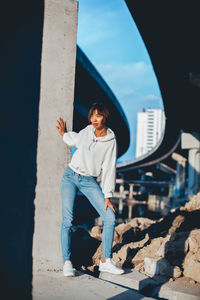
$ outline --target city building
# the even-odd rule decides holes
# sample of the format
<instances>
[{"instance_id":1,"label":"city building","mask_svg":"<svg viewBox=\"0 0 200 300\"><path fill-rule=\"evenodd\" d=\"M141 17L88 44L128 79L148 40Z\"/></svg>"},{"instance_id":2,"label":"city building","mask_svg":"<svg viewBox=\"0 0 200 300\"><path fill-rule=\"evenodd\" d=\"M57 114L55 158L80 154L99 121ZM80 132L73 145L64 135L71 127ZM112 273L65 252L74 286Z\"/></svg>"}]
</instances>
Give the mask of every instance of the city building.
<instances>
[{"instance_id":1,"label":"city building","mask_svg":"<svg viewBox=\"0 0 200 300\"><path fill-rule=\"evenodd\" d=\"M153 149L158 143L161 138L164 129L165 123L165 114L163 109L158 109L144 108L139 112L137 114L137 122L136 143L136 158L141 156L147 153Z\"/></svg>"}]
</instances>

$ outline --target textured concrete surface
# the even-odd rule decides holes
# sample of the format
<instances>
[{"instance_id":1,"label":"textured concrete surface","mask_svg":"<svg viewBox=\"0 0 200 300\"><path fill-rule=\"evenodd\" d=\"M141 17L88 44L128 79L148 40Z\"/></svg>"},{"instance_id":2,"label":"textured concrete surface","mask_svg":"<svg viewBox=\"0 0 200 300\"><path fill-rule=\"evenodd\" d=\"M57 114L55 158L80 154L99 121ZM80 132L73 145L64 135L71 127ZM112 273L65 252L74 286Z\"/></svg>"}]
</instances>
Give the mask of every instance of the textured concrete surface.
<instances>
[{"instance_id":1,"label":"textured concrete surface","mask_svg":"<svg viewBox=\"0 0 200 300\"><path fill-rule=\"evenodd\" d=\"M63 142L62 137L58 132L56 128L57 122L55 121L61 117L66 121L67 129L72 130L74 91L75 65L76 57L77 29L77 13L78 3L73 0L45 0L45 5L43 35L41 70L41 84L39 114L39 132L37 150L37 179L35 203L35 218L33 244L33 269L53 267L62 264L60 240L61 208L60 181L65 168L70 159L70 149Z\"/></svg>"},{"instance_id":2,"label":"textured concrete surface","mask_svg":"<svg viewBox=\"0 0 200 300\"><path fill-rule=\"evenodd\" d=\"M185 278L181 277L183 278L176 279L176 281L169 282L169 281L163 284L159 289L158 296L161 298L173 300L199 300L200 298L200 285L198 284L192 283L191 285L191 281L189 278Z\"/></svg>"},{"instance_id":3,"label":"textured concrete surface","mask_svg":"<svg viewBox=\"0 0 200 300\"><path fill-rule=\"evenodd\" d=\"M126 270L125 274L122 275L124 276L118 276L104 272L101 272L99 278L100 278L107 281L116 283L126 287L134 289L139 291L148 285L151 286L157 286L154 280L147 276L146 275L134 270Z\"/></svg>"},{"instance_id":4,"label":"textured concrete surface","mask_svg":"<svg viewBox=\"0 0 200 300\"><path fill-rule=\"evenodd\" d=\"M118 276L107 273L100 273L100 278L109 282L121 285L122 286L134 289L140 292L142 291L156 299L159 297L164 299L175 300L200 300L200 285L191 281L191 279L187 278L179 278L174 281L169 281L165 278L160 276L156 276L153 278L146 276L146 275L134 270L131 271L126 269L126 273L122 276Z\"/></svg>"},{"instance_id":5,"label":"textured concrete surface","mask_svg":"<svg viewBox=\"0 0 200 300\"><path fill-rule=\"evenodd\" d=\"M152 298L146 297L140 294L136 291L123 287L105 281L79 272L76 273L76 277L64 277L60 271L58 272L38 272L33 278L33 300L62 300L66 299L71 300L71 299L76 300L111 300L109 299L118 300L127 300L132 299L137 300L154 299Z\"/></svg>"}]
</instances>

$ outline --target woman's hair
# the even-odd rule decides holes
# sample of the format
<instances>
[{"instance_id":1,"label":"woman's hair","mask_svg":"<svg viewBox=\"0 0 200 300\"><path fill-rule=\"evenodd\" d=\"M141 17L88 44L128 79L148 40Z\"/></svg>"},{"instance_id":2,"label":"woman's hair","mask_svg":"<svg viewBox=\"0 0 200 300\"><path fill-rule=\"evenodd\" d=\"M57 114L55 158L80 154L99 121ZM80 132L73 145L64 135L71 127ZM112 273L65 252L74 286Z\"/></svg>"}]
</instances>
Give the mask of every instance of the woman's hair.
<instances>
[{"instance_id":1,"label":"woman's hair","mask_svg":"<svg viewBox=\"0 0 200 300\"><path fill-rule=\"evenodd\" d=\"M103 123L105 124L109 121L110 117L110 113L108 108L105 103L101 102L93 102L91 105L88 115L88 121L91 122L90 120L92 115L93 115L94 110L97 109L99 114L102 115L103 115L104 119L103 118Z\"/></svg>"}]
</instances>

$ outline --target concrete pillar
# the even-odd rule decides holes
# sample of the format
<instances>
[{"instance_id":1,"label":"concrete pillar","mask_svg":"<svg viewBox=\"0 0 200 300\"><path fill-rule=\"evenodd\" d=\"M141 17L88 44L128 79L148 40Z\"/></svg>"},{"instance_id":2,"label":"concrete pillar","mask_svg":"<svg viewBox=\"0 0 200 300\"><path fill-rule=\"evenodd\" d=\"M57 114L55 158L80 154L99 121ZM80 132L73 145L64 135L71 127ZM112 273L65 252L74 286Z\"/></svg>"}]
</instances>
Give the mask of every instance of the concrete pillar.
<instances>
[{"instance_id":1,"label":"concrete pillar","mask_svg":"<svg viewBox=\"0 0 200 300\"><path fill-rule=\"evenodd\" d=\"M118 211L119 209L119 215L121 215L123 211L123 200L121 197L119 200L119 206Z\"/></svg>"},{"instance_id":2,"label":"concrete pillar","mask_svg":"<svg viewBox=\"0 0 200 300\"><path fill-rule=\"evenodd\" d=\"M177 197L184 197L185 187L185 172L187 159L179 154L174 152L172 155L172 158L177 162L176 165L176 174L175 181L174 196Z\"/></svg>"},{"instance_id":3,"label":"concrete pillar","mask_svg":"<svg viewBox=\"0 0 200 300\"><path fill-rule=\"evenodd\" d=\"M129 184L129 195L127 203L128 203L128 219L131 220L132 218L132 211L133 205L132 200L134 199L133 196L133 192L134 184Z\"/></svg>"},{"instance_id":4,"label":"concrete pillar","mask_svg":"<svg viewBox=\"0 0 200 300\"><path fill-rule=\"evenodd\" d=\"M119 201L119 214L121 215L123 211L123 198L120 198ZM124 184L120 184L119 190L120 194L124 194Z\"/></svg>"},{"instance_id":5,"label":"concrete pillar","mask_svg":"<svg viewBox=\"0 0 200 300\"><path fill-rule=\"evenodd\" d=\"M188 169L188 193L189 195L196 194L197 194L200 188L200 148L198 149L190 149L189 151L188 160L189 164Z\"/></svg>"},{"instance_id":6,"label":"concrete pillar","mask_svg":"<svg viewBox=\"0 0 200 300\"><path fill-rule=\"evenodd\" d=\"M140 188L141 194L145 194L146 192L146 187L143 185L141 185ZM140 172L141 174L141 181L145 180L146 179L144 171L141 170Z\"/></svg>"},{"instance_id":7,"label":"concrete pillar","mask_svg":"<svg viewBox=\"0 0 200 300\"><path fill-rule=\"evenodd\" d=\"M124 194L124 183L121 183L119 189L120 194Z\"/></svg>"},{"instance_id":8,"label":"concrete pillar","mask_svg":"<svg viewBox=\"0 0 200 300\"><path fill-rule=\"evenodd\" d=\"M70 159L70 149L63 142L62 138L56 130L56 120L60 117L66 120L67 130L72 130L73 114L74 88L76 54L77 34L77 20L78 2L71 0L45 0L45 5L43 35L41 71L41 84L39 114L39 132L37 150L37 180L35 202L35 218L33 244L33 273L39 269L49 269L60 268L62 265L62 260L60 240L61 208L61 204L60 183L62 175Z\"/></svg>"},{"instance_id":9,"label":"concrete pillar","mask_svg":"<svg viewBox=\"0 0 200 300\"><path fill-rule=\"evenodd\" d=\"M133 204L129 203L128 204L128 220L131 220L132 218L132 210Z\"/></svg>"},{"instance_id":10,"label":"concrete pillar","mask_svg":"<svg viewBox=\"0 0 200 300\"><path fill-rule=\"evenodd\" d=\"M133 199L133 190L134 184L129 184L129 199Z\"/></svg>"},{"instance_id":11,"label":"concrete pillar","mask_svg":"<svg viewBox=\"0 0 200 300\"><path fill-rule=\"evenodd\" d=\"M188 157L188 195L189 195L197 194L200 188L200 133L196 132L189 133L183 132L182 134L181 141L181 145L182 149L187 149L189 150Z\"/></svg>"}]
</instances>

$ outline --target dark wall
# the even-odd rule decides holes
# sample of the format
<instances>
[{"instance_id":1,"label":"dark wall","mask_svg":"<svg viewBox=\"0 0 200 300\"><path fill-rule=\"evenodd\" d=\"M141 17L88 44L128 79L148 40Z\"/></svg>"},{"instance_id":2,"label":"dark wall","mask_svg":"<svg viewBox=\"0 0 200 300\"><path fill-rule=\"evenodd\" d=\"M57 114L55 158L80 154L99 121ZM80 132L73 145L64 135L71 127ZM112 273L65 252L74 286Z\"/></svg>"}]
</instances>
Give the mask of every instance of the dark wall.
<instances>
[{"instance_id":1,"label":"dark wall","mask_svg":"<svg viewBox=\"0 0 200 300\"><path fill-rule=\"evenodd\" d=\"M32 263L32 244L34 225L34 205L36 178L36 165L38 122L38 112L40 88L40 70L42 39L44 4L42 0L34 1L10 1L1 5L0 30L0 74L1 124L0 131L1 129L1 169L0 176L1 188L0 193L1 197L0 206L0 238L1 242L0 251L0 276L1 296L5 294L2 299L10 299L14 296L20 299L31 299Z\"/></svg>"}]
</instances>

